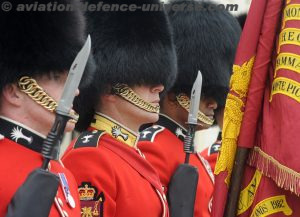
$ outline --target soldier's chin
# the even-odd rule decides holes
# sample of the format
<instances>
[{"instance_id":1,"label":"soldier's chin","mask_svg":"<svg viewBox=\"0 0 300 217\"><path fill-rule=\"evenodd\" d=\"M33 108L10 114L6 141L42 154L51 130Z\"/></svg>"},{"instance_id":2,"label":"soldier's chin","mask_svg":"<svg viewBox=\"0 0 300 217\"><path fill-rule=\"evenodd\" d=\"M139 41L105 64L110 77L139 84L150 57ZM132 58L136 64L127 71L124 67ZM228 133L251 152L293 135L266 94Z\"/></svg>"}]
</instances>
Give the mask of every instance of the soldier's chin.
<instances>
[{"instance_id":1,"label":"soldier's chin","mask_svg":"<svg viewBox=\"0 0 300 217\"><path fill-rule=\"evenodd\" d=\"M146 112L147 114L147 120L148 118L147 123L153 123L157 122L159 118L159 114L157 113Z\"/></svg>"}]
</instances>

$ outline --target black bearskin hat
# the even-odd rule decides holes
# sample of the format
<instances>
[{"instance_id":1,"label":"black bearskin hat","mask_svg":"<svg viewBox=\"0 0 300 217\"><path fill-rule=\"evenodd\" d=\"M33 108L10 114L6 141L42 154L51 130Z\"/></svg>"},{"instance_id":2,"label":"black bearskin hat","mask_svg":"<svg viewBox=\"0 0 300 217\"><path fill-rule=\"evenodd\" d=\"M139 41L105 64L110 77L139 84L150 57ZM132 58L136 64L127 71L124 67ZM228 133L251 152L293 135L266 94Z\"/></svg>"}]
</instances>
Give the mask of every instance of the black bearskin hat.
<instances>
[{"instance_id":1,"label":"black bearskin hat","mask_svg":"<svg viewBox=\"0 0 300 217\"><path fill-rule=\"evenodd\" d=\"M239 22L242 29L244 28L245 20L246 22L247 14L245 13L243 14L241 14L237 16L238 22Z\"/></svg>"},{"instance_id":2,"label":"black bearskin hat","mask_svg":"<svg viewBox=\"0 0 300 217\"><path fill-rule=\"evenodd\" d=\"M93 42L93 52L97 66L97 70L96 81L108 84L124 83L130 86L134 85L145 84L154 85L163 84L167 90L175 79L176 73L176 53L172 41L168 19L164 12L165 11L149 12L139 10L133 11L126 11L104 12L100 11L92 12L87 12L88 30L91 35ZM102 4L107 4L111 5L115 4L120 5L125 4L129 5L134 4L138 6L149 4L159 4L159 0L104 0ZM89 0L89 4L97 4L100 0Z\"/></svg>"},{"instance_id":3,"label":"black bearskin hat","mask_svg":"<svg viewBox=\"0 0 300 217\"><path fill-rule=\"evenodd\" d=\"M184 0L170 2L172 5L177 4L187 4L187 10L177 11L170 10L169 17L174 33L174 42L176 47L178 63L178 77L171 91L177 94L183 92L189 96L194 82L200 69L203 77L202 91L202 95L214 98L221 107L225 105L225 101L229 88L229 82L236 50L241 31L238 21L228 11L217 9L217 5L207 2L200 2ZM197 8L193 10L188 10L188 8Z\"/></svg>"},{"instance_id":4,"label":"black bearskin hat","mask_svg":"<svg viewBox=\"0 0 300 217\"><path fill-rule=\"evenodd\" d=\"M11 2L12 6L12 10L8 12L0 11L0 26L1 30L0 39L0 71L1 75L0 84L0 92L6 84L17 82L19 78L25 75L32 77L45 74L52 72L58 73L68 71L75 57L82 47L86 39L85 32L85 22L79 0L60 0L58 3L66 6L71 4L73 11L67 11L17 11L20 5L32 5L37 4L42 5L53 4L52 0L15 0ZM84 74L86 80L91 79L92 73L95 68L92 57L90 58Z\"/></svg>"},{"instance_id":5,"label":"black bearskin hat","mask_svg":"<svg viewBox=\"0 0 300 217\"><path fill-rule=\"evenodd\" d=\"M175 81L177 70L177 62L175 49L171 35L171 28L166 14L162 7L160 11L142 11L141 7L153 4L160 6L159 0L104 0L102 4L115 5L120 5L124 4L129 5L133 4L140 8L135 11L115 11L105 12L101 11L87 12L88 30L91 35L93 42L92 48L97 67L95 78L94 86L82 91L75 103L75 108L79 113L81 118L78 123L76 129L81 130L86 128L92 114L86 105L93 101L91 94L97 95L93 97L99 97L105 91L111 91L104 86L110 87L118 83L123 83L129 86L140 85L152 85L163 84L165 89L169 89ZM89 0L88 4L98 4L100 0ZM85 116L88 112L90 114L89 119ZM81 124L83 120L86 124Z\"/></svg>"}]
</instances>

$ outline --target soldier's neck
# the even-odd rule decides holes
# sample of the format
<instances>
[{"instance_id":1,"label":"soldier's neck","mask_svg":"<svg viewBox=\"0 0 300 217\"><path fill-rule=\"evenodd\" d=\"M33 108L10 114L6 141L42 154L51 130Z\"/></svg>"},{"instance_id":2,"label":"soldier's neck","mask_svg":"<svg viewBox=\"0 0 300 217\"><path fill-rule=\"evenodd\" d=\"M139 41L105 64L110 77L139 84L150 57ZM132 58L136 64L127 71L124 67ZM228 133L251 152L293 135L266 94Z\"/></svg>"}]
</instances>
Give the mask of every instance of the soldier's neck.
<instances>
[{"instance_id":1,"label":"soldier's neck","mask_svg":"<svg viewBox=\"0 0 300 217\"><path fill-rule=\"evenodd\" d=\"M183 116L182 114L178 115L177 114L181 113L177 111L175 112L172 111L174 110L166 109L162 109L161 112L161 114L168 116L168 117L180 125L184 128L187 129L187 126L185 122L186 120L187 122L187 118L186 116L185 120L184 122L183 120Z\"/></svg>"},{"instance_id":2,"label":"soldier's neck","mask_svg":"<svg viewBox=\"0 0 300 217\"><path fill-rule=\"evenodd\" d=\"M102 110L98 112L101 113L113 119L127 128L128 128L132 131L138 134L138 132L140 125L137 120L133 120L131 116L122 114L117 111L113 110L106 110L102 109Z\"/></svg>"}]
</instances>

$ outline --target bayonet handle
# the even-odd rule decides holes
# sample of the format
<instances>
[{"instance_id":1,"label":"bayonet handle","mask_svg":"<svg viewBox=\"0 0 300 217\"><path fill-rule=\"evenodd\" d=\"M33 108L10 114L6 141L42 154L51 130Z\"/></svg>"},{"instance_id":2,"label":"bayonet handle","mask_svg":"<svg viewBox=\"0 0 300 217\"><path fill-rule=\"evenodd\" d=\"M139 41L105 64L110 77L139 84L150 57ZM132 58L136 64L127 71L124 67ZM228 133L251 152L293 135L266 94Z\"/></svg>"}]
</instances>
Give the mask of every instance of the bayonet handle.
<instances>
[{"instance_id":1,"label":"bayonet handle","mask_svg":"<svg viewBox=\"0 0 300 217\"><path fill-rule=\"evenodd\" d=\"M42 154L44 157L44 163L43 161L42 169L46 170L51 159L52 160L58 160L60 151L60 146L64 132L66 125L70 118L67 116L56 113L56 118L51 130L47 136L46 140L44 142L42 150Z\"/></svg>"},{"instance_id":2,"label":"bayonet handle","mask_svg":"<svg viewBox=\"0 0 300 217\"><path fill-rule=\"evenodd\" d=\"M195 133L196 125L190 124L189 123L189 127L186 137L185 135L184 144L184 151L186 154L185 163L189 164L189 155L192 153L194 153L194 145L193 145Z\"/></svg>"}]
</instances>

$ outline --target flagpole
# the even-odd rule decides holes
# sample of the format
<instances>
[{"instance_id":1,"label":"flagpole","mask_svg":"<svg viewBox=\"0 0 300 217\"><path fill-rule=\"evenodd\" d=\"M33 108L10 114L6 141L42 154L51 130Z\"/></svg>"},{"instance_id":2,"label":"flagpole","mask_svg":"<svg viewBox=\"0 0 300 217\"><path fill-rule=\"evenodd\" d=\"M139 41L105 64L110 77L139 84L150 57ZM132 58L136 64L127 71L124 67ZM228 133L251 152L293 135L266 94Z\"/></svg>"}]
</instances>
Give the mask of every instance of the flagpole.
<instances>
[{"instance_id":1,"label":"flagpole","mask_svg":"<svg viewBox=\"0 0 300 217\"><path fill-rule=\"evenodd\" d=\"M238 147L236 155L233 169L231 179L231 184L229 190L227 203L225 207L225 212L224 217L236 217L237 213L238 203L241 187L242 182L247 159L248 157L249 152L250 148L246 148Z\"/></svg>"}]
</instances>

